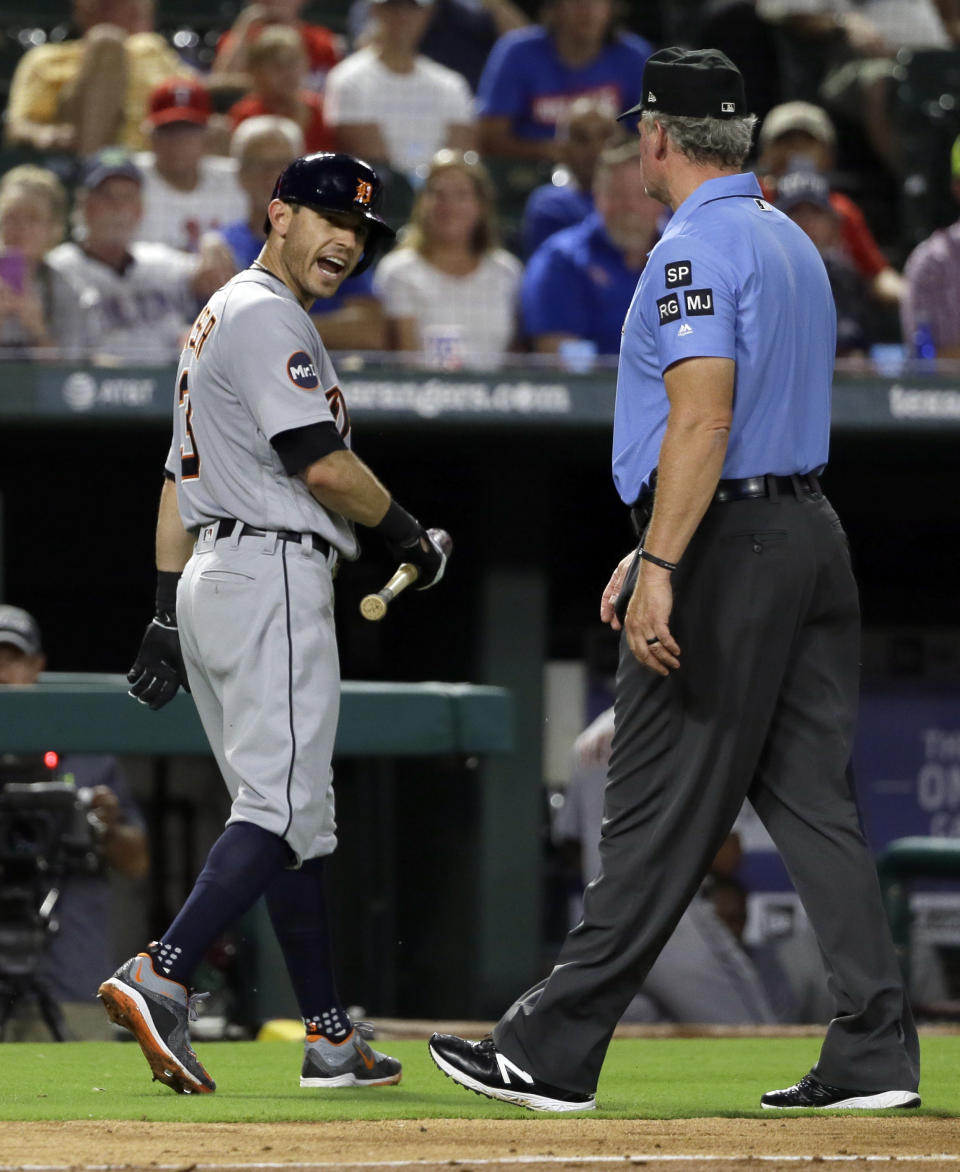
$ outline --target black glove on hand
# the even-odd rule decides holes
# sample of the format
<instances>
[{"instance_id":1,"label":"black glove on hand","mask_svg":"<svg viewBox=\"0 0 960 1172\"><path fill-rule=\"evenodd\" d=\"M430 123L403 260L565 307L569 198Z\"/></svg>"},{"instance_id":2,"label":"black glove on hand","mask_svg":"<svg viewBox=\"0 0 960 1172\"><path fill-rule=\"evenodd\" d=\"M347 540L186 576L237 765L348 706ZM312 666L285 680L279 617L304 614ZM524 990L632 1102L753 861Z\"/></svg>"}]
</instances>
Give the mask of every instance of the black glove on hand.
<instances>
[{"instance_id":1,"label":"black glove on hand","mask_svg":"<svg viewBox=\"0 0 960 1172\"><path fill-rule=\"evenodd\" d=\"M126 675L131 687L127 693L153 710L158 710L172 700L180 686L189 691L186 674L181 654L179 636L175 618L171 614L161 613L154 617L146 628L135 662Z\"/></svg>"},{"instance_id":2,"label":"black glove on hand","mask_svg":"<svg viewBox=\"0 0 960 1172\"><path fill-rule=\"evenodd\" d=\"M414 564L420 572L415 589L425 590L439 582L443 576L451 547L449 537L440 529L425 530L418 520L392 500L385 515L374 528L383 538L390 553L400 562Z\"/></svg>"},{"instance_id":3,"label":"black glove on hand","mask_svg":"<svg viewBox=\"0 0 960 1172\"><path fill-rule=\"evenodd\" d=\"M436 535L443 531L433 529L426 530L419 526L419 533L406 541L398 542L388 542L389 551L402 563L406 562L417 566L420 572L414 588L418 590L426 590L440 581L443 577L448 557Z\"/></svg>"},{"instance_id":4,"label":"black glove on hand","mask_svg":"<svg viewBox=\"0 0 960 1172\"><path fill-rule=\"evenodd\" d=\"M186 691L190 691L181 653L176 616L176 595L180 572L158 571L155 615L145 631L135 663L127 673L127 679L131 685L128 694L154 710L159 710L173 698L181 684Z\"/></svg>"}]
</instances>

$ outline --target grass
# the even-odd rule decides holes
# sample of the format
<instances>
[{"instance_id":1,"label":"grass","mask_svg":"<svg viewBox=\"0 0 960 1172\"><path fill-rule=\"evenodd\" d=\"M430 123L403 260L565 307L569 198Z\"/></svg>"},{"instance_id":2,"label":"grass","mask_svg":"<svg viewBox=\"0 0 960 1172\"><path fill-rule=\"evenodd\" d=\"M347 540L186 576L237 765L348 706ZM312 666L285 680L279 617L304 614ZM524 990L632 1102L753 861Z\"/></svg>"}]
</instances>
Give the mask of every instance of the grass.
<instances>
[{"instance_id":1,"label":"grass","mask_svg":"<svg viewBox=\"0 0 960 1172\"><path fill-rule=\"evenodd\" d=\"M455 1086L434 1067L423 1041L383 1044L404 1063L404 1080L398 1087L320 1091L299 1089L300 1044L287 1042L209 1043L196 1046L199 1056L218 1082L217 1094L186 1097L150 1081L148 1069L135 1043L11 1044L0 1046L0 1120L134 1119L143 1121L250 1122L443 1118L535 1118L524 1110L482 1098ZM600 1082L598 1101L601 1107L591 1118L684 1118L720 1116L771 1117L757 1105L762 1091L791 1084L816 1061L819 1043L813 1038L729 1039L622 1039L612 1043ZM921 1115L960 1116L960 1036L928 1036L922 1040L924 1068Z\"/></svg>"}]
</instances>

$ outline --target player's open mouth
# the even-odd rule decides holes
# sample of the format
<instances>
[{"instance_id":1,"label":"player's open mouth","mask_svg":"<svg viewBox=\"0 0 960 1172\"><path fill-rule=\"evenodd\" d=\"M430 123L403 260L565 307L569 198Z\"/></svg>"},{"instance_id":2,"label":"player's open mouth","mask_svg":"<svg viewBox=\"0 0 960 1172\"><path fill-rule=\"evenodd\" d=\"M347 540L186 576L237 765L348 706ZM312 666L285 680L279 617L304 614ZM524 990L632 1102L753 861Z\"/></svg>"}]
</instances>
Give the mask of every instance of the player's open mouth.
<instances>
[{"instance_id":1,"label":"player's open mouth","mask_svg":"<svg viewBox=\"0 0 960 1172\"><path fill-rule=\"evenodd\" d=\"M322 256L316 261L317 266L322 271L333 276L338 276L343 272L346 267L346 262L341 258L334 256Z\"/></svg>"}]
</instances>

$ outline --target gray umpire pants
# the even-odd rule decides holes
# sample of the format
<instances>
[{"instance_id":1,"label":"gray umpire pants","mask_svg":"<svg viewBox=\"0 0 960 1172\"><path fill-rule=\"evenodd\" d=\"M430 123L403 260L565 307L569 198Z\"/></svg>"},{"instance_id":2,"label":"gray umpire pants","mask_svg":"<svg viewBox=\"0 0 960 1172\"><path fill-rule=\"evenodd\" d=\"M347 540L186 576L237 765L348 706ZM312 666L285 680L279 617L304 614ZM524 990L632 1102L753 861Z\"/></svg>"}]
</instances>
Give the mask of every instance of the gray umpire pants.
<instances>
[{"instance_id":1,"label":"gray umpire pants","mask_svg":"<svg viewBox=\"0 0 960 1172\"><path fill-rule=\"evenodd\" d=\"M779 849L819 941L836 1007L814 1073L829 1084L861 1091L918 1088L920 1049L883 908L873 859L861 832L856 804L846 779L857 705L859 664L859 604L846 539L836 514L823 495L787 495L711 504L673 577L674 603L671 628L681 648L681 668L664 679L638 664L622 636L613 739L605 796L600 875L585 891L583 921L568 935L552 974L517 1000L493 1030L496 1044L506 1056L550 1085L586 1093L594 1093L612 1032L702 880L747 796Z\"/></svg>"}]
</instances>

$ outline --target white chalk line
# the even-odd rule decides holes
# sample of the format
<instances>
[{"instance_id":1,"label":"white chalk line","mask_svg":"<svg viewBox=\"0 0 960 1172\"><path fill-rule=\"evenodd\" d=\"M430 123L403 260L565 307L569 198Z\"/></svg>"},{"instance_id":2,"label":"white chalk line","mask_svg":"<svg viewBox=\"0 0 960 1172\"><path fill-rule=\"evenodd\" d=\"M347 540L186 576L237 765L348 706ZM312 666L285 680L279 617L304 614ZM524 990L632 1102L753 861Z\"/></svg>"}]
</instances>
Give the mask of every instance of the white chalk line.
<instances>
[{"instance_id":1,"label":"white chalk line","mask_svg":"<svg viewBox=\"0 0 960 1172\"><path fill-rule=\"evenodd\" d=\"M585 1165L698 1163L713 1164L758 1162L775 1163L849 1163L860 1161L875 1163L943 1163L960 1164L960 1153L921 1154L668 1154L580 1155L572 1153L564 1155L508 1155L493 1158L443 1157L397 1160L367 1160L312 1162L246 1162L196 1163L188 1159L172 1164L148 1163L152 1172L177 1172L189 1168L191 1172L219 1172L225 1170L248 1172L265 1172L276 1169L321 1170L418 1168L423 1167L497 1167L503 1165L563 1164L572 1163ZM0 1165L0 1172L119 1172L141 1164L135 1162L110 1164L32 1164Z\"/></svg>"}]
</instances>

